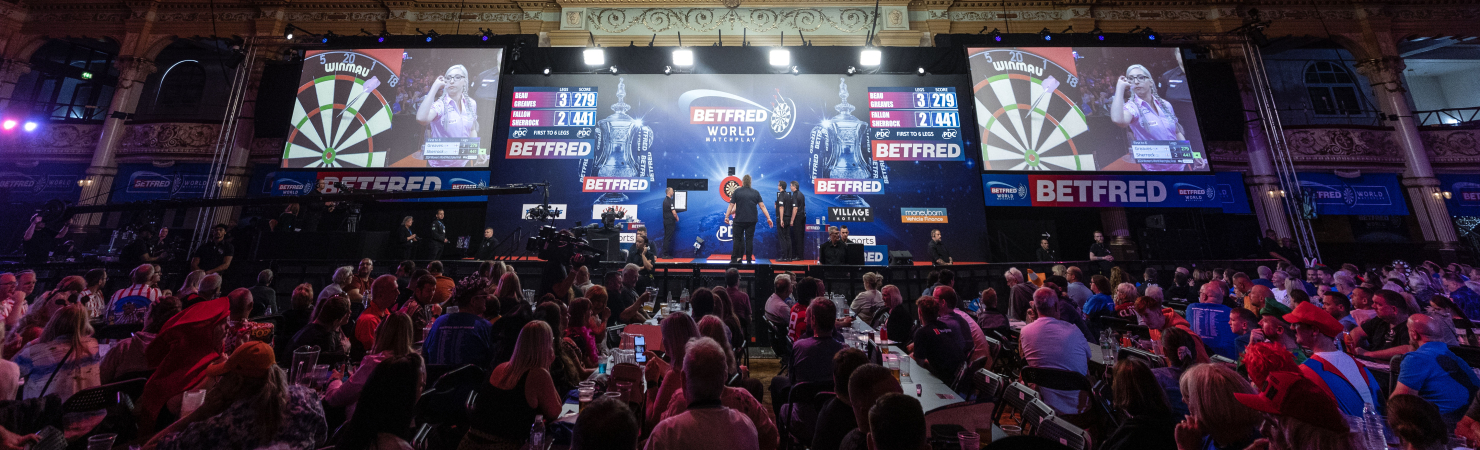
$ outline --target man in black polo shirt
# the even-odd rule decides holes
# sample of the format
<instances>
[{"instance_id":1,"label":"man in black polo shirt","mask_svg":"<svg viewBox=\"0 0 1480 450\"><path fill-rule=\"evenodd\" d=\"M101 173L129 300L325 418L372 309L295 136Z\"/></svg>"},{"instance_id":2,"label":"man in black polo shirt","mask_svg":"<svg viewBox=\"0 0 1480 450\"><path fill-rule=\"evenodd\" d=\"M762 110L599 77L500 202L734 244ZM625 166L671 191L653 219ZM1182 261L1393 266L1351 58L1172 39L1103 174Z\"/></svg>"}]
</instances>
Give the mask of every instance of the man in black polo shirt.
<instances>
[{"instance_id":1,"label":"man in black polo shirt","mask_svg":"<svg viewBox=\"0 0 1480 450\"><path fill-rule=\"evenodd\" d=\"M676 234L679 219L674 204L674 189L668 186L662 205L662 211L664 235L661 247L661 256L669 258L675 257L674 253Z\"/></svg>"},{"instance_id":2,"label":"man in black polo shirt","mask_svg":"<svg viewBox=\"0 0 1480 450\"><path fill-rule=\"evenodd\" d=\"M790 214L786 218L788 228L789 226L790 239L792 246L791 256L793 261L804 259L805 241L805 226L807 219L804 195L800 189L798 181L791 181L791 198L792 202Z\"/></svg>"},{"instance_id":3,"label":"man in black polo shirt","mask_svg":"<svg viewBox=\"0 0 1480 450\"><path fill-rule=\"evenodd\" d=\"M777 211L777 229L778 245L777 260L782 261L792 261L792 248L790 235L791 231L790 218L788 214L792 208L792 194L786 191L786 181L778 181L778 193L775 203L775 207Z\"/></svg>"},{"instance_id":4,"label":"man in black polo shirt","mask_svg":"<svg viewBox=\"0 0 1480 450\"><path fill-rule=\"evenodd\" d=\"M943 243L941 231L938 229L931 230L931 241L929 245L929 251L931 258L932 264L936 266L951 265L953 260L945 244Z\"/></svg>"},{"instance_id":5,"label":"man in black polo shirt","mask_svg":"<svg viewBox=\"0 0 1480 450\"><path fill-rule=\"evenodd\" d=\"M232 244L225 241L227 226L223 224L218 224L213 227L209 240L198 247L191 261L191 270L202 270L209 274L223 272L229 268L234 254L234 248Z\"/></svg>"},{"instance_id":6,"label":"man in black polo shirt","mask_svg":"<svg viewBox=\"0 0 1480 450\"><path fill-rule=\"evenodd\" d=\"M1097 230L1093 232L1095 242L1089 247L1089 258L1092 262L1097 260L1100 274L1108 277L1111 273L1114 257L1109 251L1104 242L1104 236L1103 232Z\"/></svg>"},{"instance_id":7,"label":"man in black polo shirt","mask_svg":"<svg viewBox=\"0 0 1480 450\"><path fill-rule=\"evenodd\" d=\"M833 264L838 265L845 264L846 258L846 248L847 242L843 240L842 233L837 226L831 226L828 228L829 240L821 245L819 252L819 263L825 265Z\"/></svg>"},{"instance_id":8,"label":"man in black polo shirt","mask_svg":"<svg viewBox=\"0 0 1480 450\"><path fill-rule=\"evenodd\" d=\"M774 223L758 191L752 188L751 175L745 175L742 180L742 187L738 188L731 195L731 203L725 217L727 226L733 223L732 231L734 247L731 264L740 263L742 256L748 263L754 263L753 245L755 228L758 222L757 209L765 215L768 225L774 228Z\"/></svg>"}]
</instances>

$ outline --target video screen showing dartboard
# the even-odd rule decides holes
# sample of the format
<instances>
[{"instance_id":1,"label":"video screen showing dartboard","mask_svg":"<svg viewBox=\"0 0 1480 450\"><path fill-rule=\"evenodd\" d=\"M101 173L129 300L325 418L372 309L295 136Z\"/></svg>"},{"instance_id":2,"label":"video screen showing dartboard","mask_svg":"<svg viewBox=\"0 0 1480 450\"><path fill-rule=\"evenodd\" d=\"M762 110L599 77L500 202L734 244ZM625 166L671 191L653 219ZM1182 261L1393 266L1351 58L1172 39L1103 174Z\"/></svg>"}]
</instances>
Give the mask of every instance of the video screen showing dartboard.
<instances>
[{"instance_id":1,"label":"video screen showing dartboard","mask_svg":"<svg viewBox=\"0 0 1480 450\"><path fill-rule=\"evenodd\" d=\"M1179 48L1093 47L1055 47L1051 48L968 48L977 123L982 137L983 171L1002 171L1203 172L1209 169Z\"/></svg>"},{"instance_id":2,"label":"video screen showing dartboard","mask_svg":"<svg viewBox=\"0 0 1480 450\"><path fill-rule=\"evenodd\" d=\"M490 122L495 113L503 48L462 49L458 48L412 49L313 50L307 51L282 159L283 168L456 168L487 167L493 130Z\"/></svg>"}]
</instances>

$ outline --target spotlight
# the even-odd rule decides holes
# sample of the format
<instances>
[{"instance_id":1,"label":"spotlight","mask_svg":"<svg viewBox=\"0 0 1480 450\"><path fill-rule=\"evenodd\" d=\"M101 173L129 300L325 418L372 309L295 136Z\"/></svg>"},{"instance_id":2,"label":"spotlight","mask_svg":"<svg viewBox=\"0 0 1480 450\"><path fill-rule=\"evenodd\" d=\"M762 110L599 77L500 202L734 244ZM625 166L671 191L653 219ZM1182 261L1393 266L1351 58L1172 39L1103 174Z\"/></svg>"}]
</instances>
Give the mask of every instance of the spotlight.
<instances>
[{"instance_id":1,"label":"spotlight","mask_svg":"<svg viewBox=\"0 0 1480 450\"><path fill-rule=\"evenodd\" d=\"M1089 33L1093 36L1100 41L1104 41L1105 37L1102 30L1097 26Z\"/></svg>"},{"instance_id":2,"label":"spotlight","mask_svg":"<svg viewBox=\"0 0 1480 450\"><path fill-rule=\"evenodd\" d=\"M683 67L692 66L694 63L694 55L692 50L686 49L679 49L672 52L672 61L673 65Z\"/></svg>"},{"instance_id":3,"label":"spotlight","mask_svg":"<svg viewBox=\"0 0 1480 450\"><path fill-rule=\"evenodd\" d=\"M1144 34L1147 40L1153 41L1157 40L1158 36L1152 29L1148 27L1143 30L1143 34Z\"/></svg>"},{"instance_id":4,"label":"spotlight","mask_svg":"<svg viewBox=\"0 0 1480 450\"><path fill-rule=\"evenodd\" d=\"M0 123L0 127L7 131L13 129L17 126L17 122L12 119L7 119Z\"/></svg>"},{"instance_id":5,"label":"spotlight","mask_svg":"<svg viewBox=\"0 0 1480 450\"><path fill-rule=\"evenodd\" d=\"M387 31L383 31L378 34L377 42L383 43L387 37L391 36L390 35Z\"/></svg>"},{"instance_id":6,"label":"spotlight","mask_svg":"<svg viewBox=\"0 0 1480 450\"><path fill-rule=\"evenodd\" d=\"M847 74L851 75L856 73L857 69L853 66L849 66L847 69Z\"/></svg>"},{"instance_id":7,"label":"spotlight","mask_svg":"<svg viewBox=\"0 0 1480 450\"><path fill-rule=\"evenodd\" d=\"M1002 38L1000 30L995 28L987 35L991 38L996 42L1001 42Z\"/></svg>"},{"instance_id":8,"label":"spotlight","mask_svg":"<svg viewBox=\"0 0 1480 450\"><path fill-rule=\"evenodd\" d=\"M27 132L31 132L35 130L38 126L37 122L31 121L27 121L23 126L23 130Z\"/></svg>"},{"instance_id":9,"label":"spotlight","mask_svg":"<svg viewBox=\"0 0 1480 450\"><path fill-rule=\"evenodd\" d=\"M285 39L292 41L294 37L294 32L290 29L286 31Z\"/></svg>"},{"instance_id":10,"label":"spotlight","mask_svg":"<svg viewBox=\"0 0 1480 450\"><path fill-rule=\"evenodd\" d=\"M583 50L583 58L586 65L603 65L605 62L604 53L603 49L595 48Z\"/></svg>"},{"instance_id":11,"label":"spotlight","mask_svg":"<svg viewBox=\"0 0 1480 450\"><path fill-rule=\"evenodd\" d=\"M920 75L924 75L926 72L924 68L922 67L918 67L917 70L917 74Z\"/></svg>"},{"instance_id":12,"label":"spotlight","mask_svg":"<svg viewBox=\"0 0 1480 450\"><path fill-rule=\"evenodd\" d=\"M664 73L666 75L670 75L672 71L672 66L665 66Z\"/></svg>"},{"instance_id":13,"label":"spotlight","mask_svg":"<svg viewBox=\"0 0 1480 450\"><path fill-rule=\"evenodd\" d=\"M385 37L384 36L379 36L377 39L378 44L379 43L383 43L385 41Z\"/></svg>"},{"instance_id":14,"label":"spotlight","mask_svg":"<svg viewBox=\"0 0 1480 450\"><path fill-rule=\"evenodd\" d=\"M882 55L880 50L876 49L865 49L860 52L860 64L866 66L876 66L881 63Z\"/></svg>"},{"instance_id":15,"label":"spotlight","mask_svg":"<svg viewBox=\"0 0 1480 450\"><path fill-rule=\"evenodd\" d=\"M790 54L789 50L775 49L769 52L769 63L773 66L786 66L790 65Z\"/></svg>"},{"instance_id":16,"label":"spotlight","mask_svg":"<svg viewBox=\"0 0 1480 450\"><path fill-rule=\"evenodd\" d=\"M543 74L547 76L550 75L551 71L552 70L548 67L547 67L543 69Z\"/></svg>"},{"instance_id":17,"label":"spotlight","mask_svg":"<svg viewBox=\"0 0 1480 450\"><path fill-rule=\"evenodd\" d=\"M799 70L798 66L791 66L790 68L790 72L794 75L799 74Z\"/></svg>"},{"instance_id":18,"label":"spotlight","mask_svg":"<svg viewBox=\"0 0 1480 450\"><path fill-rule=\"evenodd\" d=\"M285 26L285 39L290 41L294 39L295 35L294 31L298 28L290 23Z\"/></svg>"},{"instance_id":19,"label":"spotlight","mask_svg":"<svg viewBox=\"0 0 1480 450\"><path fill-rule=\"evenodd\" d=\"M1045 27L1038 33L1042 38L1043 40L1048 41L1052 41L1052 35L1049 29Z\"/></svg>"},{"instance_id":20,"label":"spotlight","mask_svg":"<svg viewBox=\"0 0 1480 450\"><path fill-rule=\"evenodd\" d=\"M614 74L618 73L618 68L615 66L610 66L609 71L611 72L610 73Z\"/></svg>"},{"instance_id":21,"label":"spotlight","mask_svg":"<svg viewBox=\"0 0 1480 450\"><path fill-rule=\"evenodd\" d=\"M485 42L489 41L494 34L491 29L485 30L480 27L479 29L482 34L481 41Z\"/></svg>"},{"instance_id":22,"label":"spotlight","mask_svg":"<svg viewBox=\"0 0 1480 450\"><path fill-rule=\"evenodd\" d=\"M425 39L425 41L429 43L433 41L433 37L431 36L427 36Z\"/></svg>"}]
</instances>

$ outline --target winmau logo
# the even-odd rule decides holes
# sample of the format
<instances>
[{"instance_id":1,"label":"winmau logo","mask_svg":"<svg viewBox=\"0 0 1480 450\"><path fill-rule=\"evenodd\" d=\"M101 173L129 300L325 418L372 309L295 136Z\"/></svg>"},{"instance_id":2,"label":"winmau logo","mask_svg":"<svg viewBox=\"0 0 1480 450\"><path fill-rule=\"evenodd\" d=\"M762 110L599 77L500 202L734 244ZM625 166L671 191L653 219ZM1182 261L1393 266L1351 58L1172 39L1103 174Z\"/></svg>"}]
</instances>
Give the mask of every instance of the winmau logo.
<instances>
[{"instance_id":1,"label":"winmau logo","mask_svg":"<svg viewBox=\"0 0 1480 450\"><path fill-rule=\"evenodd\" d=\"M1018 61L993 61L992 63L995 70L1000 71L1004 71L1013 70L1031 73L1040 77L1043 75L1043 68L1022 62Z\"/></svg>"},{"instance_id":2,"label":"winmau logo","mask_svg":"<svg viewBox=\"0 0 1480 450\"><path fill-rule=\"evenodd\" d=\"M340 62L324 64L324 70L328 72L352 72L362 77L369 76L369 69L364 67L353 64Z\"/></svg>"}]
</instances>

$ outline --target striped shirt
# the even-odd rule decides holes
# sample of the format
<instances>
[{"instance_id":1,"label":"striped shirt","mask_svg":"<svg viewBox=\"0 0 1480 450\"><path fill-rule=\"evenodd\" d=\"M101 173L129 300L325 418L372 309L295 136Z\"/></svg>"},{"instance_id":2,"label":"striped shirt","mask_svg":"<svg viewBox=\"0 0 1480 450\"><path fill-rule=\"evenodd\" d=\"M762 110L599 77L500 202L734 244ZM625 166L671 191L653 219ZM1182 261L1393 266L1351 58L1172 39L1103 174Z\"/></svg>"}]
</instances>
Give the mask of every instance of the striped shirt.
<instances>
[{"instance_id":1,"label":"striped shirt","mask_svg":"<svg viewBox=\"0 0 1480 450\"><path fill-rule=\"evenodd\" d=\"M107 309L108 322L113 324L136 323L143 323L148 311L149 307L158 301L160 296L160 290L145 284L135 284L117 292L112 296ZM131 297L142 297L148 299L149 305L142 305L131 302L123 305L119 304L119 300Z\"/></svg>"},{"instance_id":2,"label":"striped shirt","mask_svg":"<svg viewBox=\"0 0 1480 450\"><path fill-rule=\"evenodd\" d=\"M124 297L133 296L143 296L148 298L151 303L159 301L160 291L158 288L148 286L147 284L135 284L114 293L111 298L110 303Z\"/></svg>"}]
</instances>

